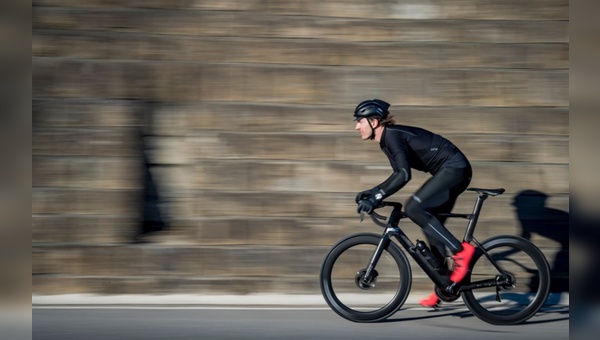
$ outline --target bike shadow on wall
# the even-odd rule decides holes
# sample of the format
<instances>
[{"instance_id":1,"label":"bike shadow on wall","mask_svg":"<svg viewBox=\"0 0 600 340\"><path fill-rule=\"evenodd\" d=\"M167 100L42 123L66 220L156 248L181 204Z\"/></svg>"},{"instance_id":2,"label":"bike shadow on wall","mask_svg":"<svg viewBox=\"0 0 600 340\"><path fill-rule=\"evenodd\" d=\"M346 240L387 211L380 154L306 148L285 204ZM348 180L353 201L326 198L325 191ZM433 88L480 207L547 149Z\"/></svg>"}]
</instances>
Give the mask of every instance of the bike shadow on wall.
<instances>
[{"instance_id":1,"label":"bike shadow on wall","mask_svg":"<svg viewBox=\"0 0 600 340\"><path fill-rule=\"evenodd\" d=\"M542 192L534 190L523 190L515 196L513 202L521 227L521 236L526 239L530 240L534 234L554 241L559 244L559 249L553 257L547 259L550 267L551 275L551 280L550 293L560 293L569 292L569 213L554 208L546 207L548 196ZM546 303L551 305L551 300ZM558 296L561 294L550 294Z\"/></svg>"}]
</instances>

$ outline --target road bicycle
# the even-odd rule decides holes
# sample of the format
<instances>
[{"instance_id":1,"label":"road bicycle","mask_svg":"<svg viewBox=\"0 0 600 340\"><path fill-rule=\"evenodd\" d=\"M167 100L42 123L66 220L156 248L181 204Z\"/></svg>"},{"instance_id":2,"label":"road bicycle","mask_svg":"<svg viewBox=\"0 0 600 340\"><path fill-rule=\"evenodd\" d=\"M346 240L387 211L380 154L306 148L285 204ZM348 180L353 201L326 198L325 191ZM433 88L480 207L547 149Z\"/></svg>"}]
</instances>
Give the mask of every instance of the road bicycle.
<instances>
[{"instance_id":1,"label":"road bicycle","mask_svg":"<svg viewBox=\"0 0 600 340\"><path fill-rule=\"evenodd\" d=\"M400 246L413 258L435 285L435 292L441 301L452 302L460 297L471 312L485 322L497 325L510 325L524 322L538 312L548 297L550 285L550 270L546 258L537 246L522 237L507 235L494 236L480 243L474 236L475 228L484 202L488 197L501 195L505 189L490 189L470 188L466 190L478 193L471 215L450 213L437 215L452 218L464 218L468 220L464 240L474 245L476 250L469 266L470 270L461 282L455 283L450 280L449 257L441 260L432 254L425 242L417 240L415 245L399 227L400 220L407 217L400 202L383 201L377 209L388 206L393 208L388 218L375 212L371 213L372 220L384 229L383 234L359 233L343 238L334 245L325 257L321 267L320 278L321 292L330 308L343 318L356 322L373 322L386 319L398 311L406 301L412 284L412 274L409 260ZM400 243L392 242L393 237Z\"/></svg>"}]
</instances>

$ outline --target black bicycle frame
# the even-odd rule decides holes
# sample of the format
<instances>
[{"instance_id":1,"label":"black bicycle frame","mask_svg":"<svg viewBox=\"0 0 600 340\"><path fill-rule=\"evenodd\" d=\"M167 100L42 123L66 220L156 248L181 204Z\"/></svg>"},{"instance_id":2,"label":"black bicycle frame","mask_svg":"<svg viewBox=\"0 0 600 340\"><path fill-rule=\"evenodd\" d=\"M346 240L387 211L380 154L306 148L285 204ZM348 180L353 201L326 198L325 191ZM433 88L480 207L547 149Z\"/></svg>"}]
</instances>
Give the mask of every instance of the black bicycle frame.
<instances>
[{"instance_id":1,"label":"black bicycle frame","mask_svg":"<svg viewBox=\"0 0 600 340\"><path fill-rule=\"evenodd\" d=\"M433 267L429 262L417 249L413 243L399 227L399 220L408 216L402 210L402 204L389 202L388 205L392 206L393 210L385 226L385 230L362 279L367 280L371 277L372 273L384 250L388 247L392 237L395 237L402 246L423 270L434 283L438 287L451 294L466 290L511 284L506 276L498 276L494 279L490 279L474 282L460 287L456 290L457 283L452 282L447 274L440 274L437 268ZM502 275L504 272L487 253L479 243L473 236L480 212L484 201L488 198L488 194L479 194L471 214L458 214L452 213L440 214L436 215L442 217L464 218L469 220L464 236L464 240L468 242L473 241ZM376 220L378 214L373 214L372 217L375 223L381 226L384 225Z\"/></svg>"}]
</instances>

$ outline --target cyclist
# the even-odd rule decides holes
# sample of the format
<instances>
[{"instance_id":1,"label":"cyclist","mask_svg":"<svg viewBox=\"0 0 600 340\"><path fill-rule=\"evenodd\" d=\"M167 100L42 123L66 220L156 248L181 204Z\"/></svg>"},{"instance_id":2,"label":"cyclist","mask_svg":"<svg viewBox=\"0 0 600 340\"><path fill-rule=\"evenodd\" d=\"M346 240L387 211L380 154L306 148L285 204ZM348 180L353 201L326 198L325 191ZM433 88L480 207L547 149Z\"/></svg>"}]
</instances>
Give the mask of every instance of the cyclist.
<instances>
[{"instance_id":1,"label":"cyclist","mask_svg":"<svg viewBox=\"0 0 600 340\"><path fill-rule=\"evenodd\" d=\"M454 282L460 282L468 272L468 266L475 250L473 246L466 242L462 243L448 231L444 224L446 218L435 218L433 214L451 212L457 198L469 185L472 175L472 169L466 156L450 141L439 135L418 127L397 125L388 110L391 104L379 99L369 99L358 104L354 112L356 124L355 128L363 140L374 140L378 142L382 151L389 159L393 172L385 181L369 190L356 194L357 212L372 213L382 200L394 194L411 180L411 169L427 172L433 175L405 202L405 211L408 217L423 229L433 254L437 257L440 263L444 262L447 247L453 254L454 266L450 278ZM432 294L420 301L421 306L434 307L440 302L436 294Z\"/></svg>"}]
</instances>

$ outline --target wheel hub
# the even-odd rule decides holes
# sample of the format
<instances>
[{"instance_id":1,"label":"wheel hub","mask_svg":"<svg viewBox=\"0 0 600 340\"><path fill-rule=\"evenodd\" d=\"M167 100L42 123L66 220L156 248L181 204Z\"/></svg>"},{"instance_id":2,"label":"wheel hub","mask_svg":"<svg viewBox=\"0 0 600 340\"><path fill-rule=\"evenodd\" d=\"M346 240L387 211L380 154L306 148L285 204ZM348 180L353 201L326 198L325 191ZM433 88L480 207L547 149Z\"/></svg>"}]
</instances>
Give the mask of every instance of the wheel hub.
<instances>
[{"instance_id":1,"label":"wheel hub","mask_svg":"<svg viewBox=\"0 0 600 340\"><path fill-rule=\"evenodd\" d=\"M516 278L513 274L509 272L506 272L501 275L497 275L496 280L499 283L498 287L503 290L510 289L514 288L516 284Z\"/></svg>"},{"instance_id":2,"label":"wheel hub","mask_svg":"<svg viewBox=\"0 0 600 340\"><path fill-rule=\"evenodd\" d=\"M355 277L355 282L357 287L363 290L368 290L375 287L375 286L377 279L378 274L377 271L373 269L370 276L366 277L365 278L366 273L366 269L361 269L363 270L358 271Z\"/></svg>"}]
</instances>

